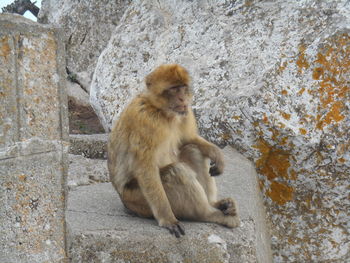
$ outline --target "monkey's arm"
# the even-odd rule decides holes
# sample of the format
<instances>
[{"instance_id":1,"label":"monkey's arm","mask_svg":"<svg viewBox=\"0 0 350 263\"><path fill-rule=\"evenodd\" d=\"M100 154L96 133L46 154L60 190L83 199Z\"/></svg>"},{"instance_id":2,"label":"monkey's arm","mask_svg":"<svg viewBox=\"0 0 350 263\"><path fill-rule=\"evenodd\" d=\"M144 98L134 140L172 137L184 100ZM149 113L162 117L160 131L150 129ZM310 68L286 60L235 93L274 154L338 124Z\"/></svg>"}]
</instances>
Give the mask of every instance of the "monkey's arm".
<instances>
[{"instance_id":1,"label":"monkey's arm","mask_svg":"<svg viewBox=\"0 0 350 263\"><path fill-rule=\"evenodd\" d=\"M147 109L137 111L129 117L134 121L130 125L128 138L130 146L129 150L132 154L134 156L133 173L137 180L141 191L152 211L153 215L158 222L160 226L167 228L173 234L178 237L181 234L185 234L174 214L164 189L161 179L158 164L159 155L158 153L162 144L167 138L167 132L164 132L164 123L158 118L156 113L152 114L149 109Z\"/></svg>"},{"instance_id":2,"label":"monkey's arm","mask_svg":"<svg viewBox=\"0 0 350 263\"><path fill-rule=\"evenodd\" d=\"M158 166L148 164L156 163L152 160L144 160L148 165L137 171L136 172L136 177L140 188L145 198L151 209L154 216L158 222L159 226L167 228L170 232L170 233L175 235L176 237L180 237L181 233L183 236L185 233L179 222L174 215L164 189L161 181ZM147 156L147 153L144 154Z\"/></svg>"},{"instance_id":3,"label":"monkey's arm","mask_svg":"<svg viewBox=\"0 0 350 263\"><path fill-rule=\"evenodd\" d=\"M212 176L216 176L222 174L224 169L224 158L222 152L219 147L209 142L203 138L198 135L194 138L193 138L188 142L197 145L202 154L208 157L211 161L210 173Z\"/></svg>"},{"instance_id":4,"label":"monkey's arm","mask_svg":"<svg viewBox=\"0 0 350 263\"><path fill-rule=\"evenodd\" d=\"M210 169L210 175L215 176L223 173L224 167L224 160L223 155L219 147L209 142L200 136L199 137L195 118L192 110L189 114L187 119L183 127L183 145L190 144L194 144L198 147L202 154L210 159L213 164Z\"/></svg>"}]
</instances>

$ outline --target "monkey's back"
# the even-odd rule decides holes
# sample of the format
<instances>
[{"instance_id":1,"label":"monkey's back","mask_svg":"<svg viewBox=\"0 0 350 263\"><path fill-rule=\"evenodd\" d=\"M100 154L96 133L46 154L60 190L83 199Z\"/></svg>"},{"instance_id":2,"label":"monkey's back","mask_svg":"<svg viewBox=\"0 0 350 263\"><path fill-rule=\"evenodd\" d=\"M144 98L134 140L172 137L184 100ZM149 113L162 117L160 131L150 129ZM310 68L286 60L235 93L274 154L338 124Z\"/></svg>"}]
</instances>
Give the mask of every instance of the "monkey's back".
<instances>
[{"instance_id":1,"label":"monkey's back","mask_svg":"<svg viewBox=\"0 0 350 263\"><path fill-rule=\"evenodd\" d=\"M160 122L159 113L154 107L151 107L147 101L147 97L143 94L140 94L132 100L128 106L124 110L112 128L108 141L108 165L110 180L120 195L122 194L125 185L133 178L135 167L138 167L138 163L147 163L146 158L152 158L149 153L155 147L162 142L169 132L167 126Z\"/></svg>"}]
</instances>

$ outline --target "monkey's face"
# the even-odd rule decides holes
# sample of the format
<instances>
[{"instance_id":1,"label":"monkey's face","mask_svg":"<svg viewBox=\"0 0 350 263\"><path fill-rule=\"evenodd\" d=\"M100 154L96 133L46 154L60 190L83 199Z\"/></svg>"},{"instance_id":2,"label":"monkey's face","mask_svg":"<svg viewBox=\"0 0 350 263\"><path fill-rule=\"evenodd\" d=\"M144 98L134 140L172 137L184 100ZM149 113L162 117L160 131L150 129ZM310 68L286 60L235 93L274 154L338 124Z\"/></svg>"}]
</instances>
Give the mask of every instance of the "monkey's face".
<instances>
[{"instance_id":1,"label":"monkey's face","mask_svg":"<svg viewBox=\"0 0 350 263\"><path fill-rule=\"evenodd\" d=\"M190 81L190 77L186 69L176 64L170 64L168 65L162 65L157 68L146 77L146 85L149 92L149 98L152 104L166 113L172 115L187 115L192 99L192 92L189 85Z\"/></svg>"},{"instance_id":2,"label":"monkey's face","mask_svg":"<svg viewBox=\"0 0 350 263\"><path fill-rule=\"evenodd\" d=\"M192 93L190 89L187 85L175 85L177 86L172 86L164 91L162 95L166 100L167 102L167 109L177 114L182 115L186 115L190 106L192 99Z\"/></svg>"}]
</instances>

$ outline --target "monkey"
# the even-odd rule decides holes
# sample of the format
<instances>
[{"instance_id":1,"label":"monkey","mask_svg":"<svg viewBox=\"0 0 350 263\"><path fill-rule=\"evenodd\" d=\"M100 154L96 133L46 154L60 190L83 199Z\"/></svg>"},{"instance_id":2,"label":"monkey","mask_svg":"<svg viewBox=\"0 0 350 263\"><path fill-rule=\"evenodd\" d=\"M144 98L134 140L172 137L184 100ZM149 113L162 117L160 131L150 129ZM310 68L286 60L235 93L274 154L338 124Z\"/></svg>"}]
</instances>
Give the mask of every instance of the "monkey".
<instances>
[{"instance_id":1,"label":"monkey","mask_svg":"<svg viewBox=\"0 0 350 263\"><path fill-rule=\"evenodd\" d=\"M155 218L160 226L168 229L170 233L178 237L185 234L184 228L178 219L217 223L231 228L239 226L240 222L235 202L232 198L217 200L217 187L213 177L223 173L224 165L223 155L219 147L209 142L199 135L195 117L191 107L193 96L193 91L189 74L185 68L177 64L164 64L155 69L145 78L146 89L135 97L122 112L113 126L108 139L108 168L111 182L118 193L122 202L126 208L141 217Z\"/></svg>"}]
</instances>

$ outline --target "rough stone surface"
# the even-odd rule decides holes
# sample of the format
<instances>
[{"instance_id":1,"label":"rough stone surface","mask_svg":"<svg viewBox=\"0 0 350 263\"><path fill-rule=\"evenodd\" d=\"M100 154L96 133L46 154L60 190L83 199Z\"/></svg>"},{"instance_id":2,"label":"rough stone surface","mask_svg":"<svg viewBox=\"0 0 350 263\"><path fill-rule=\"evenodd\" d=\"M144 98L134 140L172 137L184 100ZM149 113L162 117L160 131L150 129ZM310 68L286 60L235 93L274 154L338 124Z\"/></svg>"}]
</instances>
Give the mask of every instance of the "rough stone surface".
<instances>
[{"instance_id":1,"label":"rough stone surface","mask_svg":"<svg viewBox=\"0 0 350 263\"><path fill-rule=\"evenodd\" d=\"M89 99L89 94L84 90L83 90L79 84L73 82L67 81L67 89L68 99L72 101L71 103L77 104L77 105L86 107L90 106Z\"/></svg>"},{"instance_id":2,"label":"rough stone surface","mask_svg":"<svg viewBox=\"0 0 350 263\"><path fill-rule=\"evenodd\" d=\"M98 118L90 104L89 99L89 94L84 90L83 90L79 84L67 80L68 103L69 115L69 130L70 134L91 134L105 132Z\"/></svg>"},{"instance_id":3,"label":"rough stone surface","mask_svg":"<svg viewBox=\"0 0 350 263\"><path fill-rule=\"evenodd\" d=\"M64 180L67 174L68 129L67 110L67 100L64 82L64 47L60 40L63 34L60 30L40 25L18 15L0 14L0 156L0 254L1 262L11 263L24 262L63 262L65 258L65 232L64 211L65 207Z\"/></svg>"},{"instance_id":4,"label":"rough stone surface","mask_svg":"<svg viewBox=\"0 0 350 263\"><path fill-rule=\"evenodd\" d=\"M80 135L72 135L72 134L68 137L70 137L70 147L69 152L72 154L78 155L82 155L85 157L95 159L106 159L107 155L107 141L108 137L107 134L102 134Z\"/></svg>"},{"instance_id":5,"label":"rough stone surface","mask_svg":"<svg viewBox=\"0 0 350 263\"><path fill-rule=\"evenodd\" d=\"M75 188L76 186L87 185L94 183L103 182L109 182L109 177L107 168L107 164L106 160L94 159L87 158L80 155L75 155L69 154L69 166L67 182L67 186L71 189Z\"/></svg>"},{"instance_id":6,"label":"rough stone surface","mask_svg":"<svg viewBox=\"0 0 350 263\"><path fill-rule=\"evenodd\" d=\"M39 21L43 23L50 23L62 27L65 32L65 39L67 54L67 66L70 71L76 74L77 80L86 91L89 91L92 76L98 57L108 42L113 31L129 2L130 1L112 1L106 0L100 1L90 0L86 1L64 0L42 0L41 9L39 15Z\"/></svg>"},{"instance_id":7,"label":"rough stone surface","mask_svg":"<svg viewBox=\"0 0 350 263\"><path fill-rule=\"evenodd\" d=\"M188 68L193 77L193 85L196 93L194 107L202 135L219 144L231 144L256 164L272 231L272 243L275 262L296 261L343 261L350 258L349 201L350 149L349 139L350 113L350 84L350 2L345 0L331 1L304 0L300 1L174 1L167 0L154 1L132 1L119 23L108 45L99 58L90 91L90 99L105 128L109 129L129 100L144 87L142 80L156 65L177 62Z\"/></svg>"},{"instance_id":8,"label":"rough stone surface","mask_svg":"<svg viewBox=\"0 0 350 263\"><path fill-rule=\"evenodd\" d=\"M258 187L257 176L254 168L250 162L228 146L224 151L227 165L225 174L217 178L218 184L222 197L233 196L237 201L242 220L241 228L229 229L215 224L184 222L186 235L178 240L169 234L167 230L158 227L155 220L144 219L136 217L125 210L115 190L110 183L95 184L88 186L80 186L69 192L66 216L69 233L69 257L72 262L194 262L202 263L209 262L232 262L236 263L247 262L271 262L270 238L266 228L265 215L260 194Z\"/></svg>"}]
</instances>

